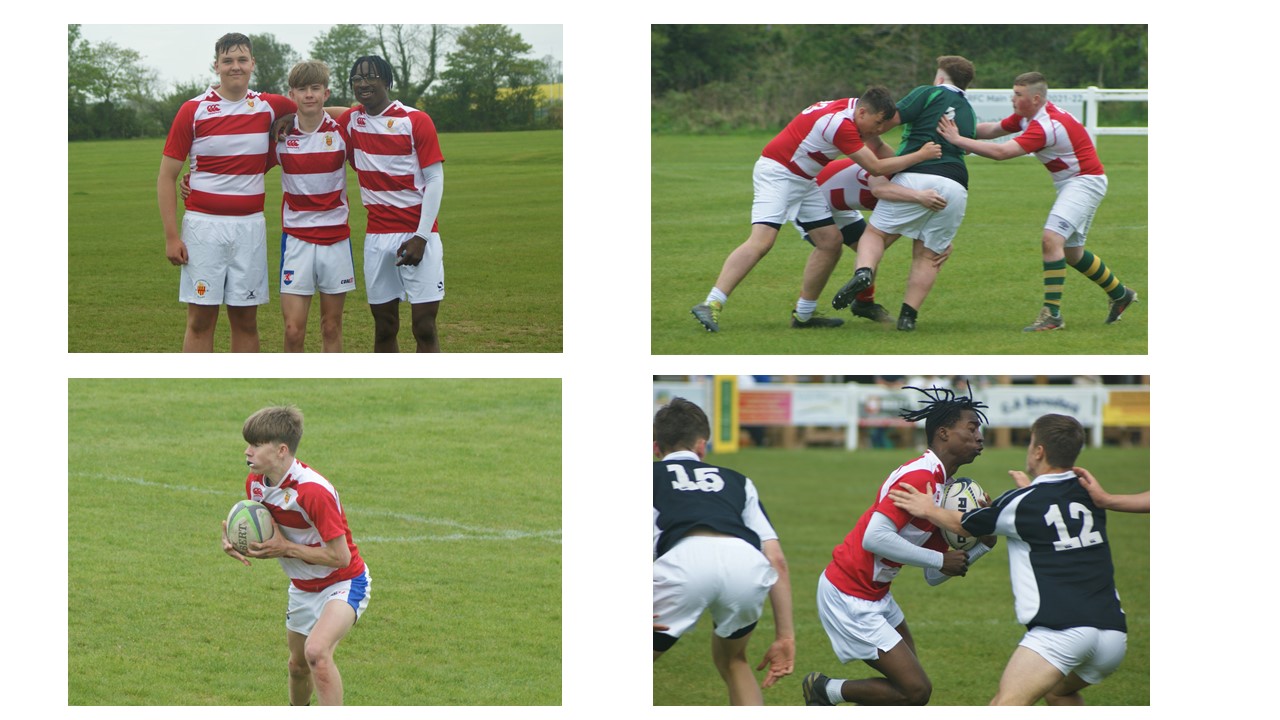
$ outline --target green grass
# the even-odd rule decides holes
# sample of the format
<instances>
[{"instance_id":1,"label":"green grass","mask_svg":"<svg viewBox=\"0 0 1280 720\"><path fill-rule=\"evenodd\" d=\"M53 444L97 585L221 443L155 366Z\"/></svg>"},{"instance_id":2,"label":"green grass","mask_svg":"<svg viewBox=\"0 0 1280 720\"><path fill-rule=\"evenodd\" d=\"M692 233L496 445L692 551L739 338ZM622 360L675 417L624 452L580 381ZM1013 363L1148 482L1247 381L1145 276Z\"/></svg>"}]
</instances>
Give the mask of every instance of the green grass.
<instances>
[{"instance_id":1,"label":"green grass","mask_svg":"<svg viewBox=\"0 0 1280 720\"><path fill-rule=\"evenodd\" d=\"M292 401L304 410L307 425L298 456L334 483L373 579L370 607L337 649L347 705L558 705L561 701L561 393L559 380L327 380L72 380L69 385L68 702L72 705L278 705L287 703L285 611L287 579L275 561L257 561L247 569L221 552L219 524L235 501L244 497L242 420L263 405Z\"/></svg>"},{"instance_id":2,"label":"green grass","mask_svg":"<svg viewBox=\"0 0 1280 720\"><path fill-rule=\"evenodd\" d=\"M845 326L831 331L796 333L788 329L789 313L798 297L803 267L811 249L793 228L783 227L773 249L734 291L721 317L721 333L707 334L690 314L690 308L705 299L729 253L746 239L750 231L751 167L770 137L762 135L722 137L653 135L652 144L651 340L653 354L1146 354L1148 333L1147 224L1147 138L1103 136L1098 147L1109 177L1109 191L1096 216L1086 247L1103 259L1123 282L1137 289L1141 302L1131 307L1119 323L1104 325L1109 299L1098 287L1070 269L1062 301L1067 330L1050 333L1021 333L1036 318L1043 296L1040 235L1055 194L1048 173L1031 157L999 162L971 156L967 161L971 177L966 215L955 241L954 251L921 311L916 333L905 333L830 309L830 296L853 274L853 254L846 251L819 302L819 311L848 319ZM877 278L877 299L895 315L901 305L910 258L910 243L901 239L887 250Z\"/></svg>"},{"instance_id":3,"label":"green grass","mask_svg":"<svg viewBox=\"0 0 1280 720\"><path fill-rule=\"evenodd\" d=\"M446 187L440 219L448 294L441 307L438 325L444 352L562 352L562 131L512 133L458 133L441 135L441 145L446 157ZM178 270L167 262L156 196L156 180L164 140L69 143L69 279L68 348L71 352L171 352L180 350L186 321L186 307L177 300ZM366 217L353 171L348 166L348 186L358 289L348 294L344 311L344 351L371 352L374 331L364 286L362 249ZM284 346L279 300L280 179L277 170L267 174L265 208L271 301L257 310L262 351L279 352ZM307 352L321 351L318 303L312 303L306 347ZM401 349L412 348L408 302L401 305ZM229 330L223 310L214 343L217 351L229 350Z\"/></svg>"},{"instance_id":4,"label":"green grass","mask_svg":"<svg viewBox=\"0 0 1280 720\"><path fill-rule=\"evenodd\" d=\"M796 672L765 692L766 705L802 705L801 681L807 672L820 671L834 677L858 679L877 675L861 661L841 666L816 615L816 583L832 552L873 500L883 479L912 453L904 450L827 451L762 449L708 457L708 461L744 472L756 483L789 562L797 637ZM921 661L933 684L933 705L986 705L994 694L1004 666L1026 629L1014 617L1006 547L1003 540L964 576L930 588L918 568L906 568L893 583L893 591L915 638ZM1083 693L1087 703L1097 705L1150 705L1150 516L1108 512L1107 517L1117 581L1129 627L1127 656L1114 675ZM654 705L722 705L728 703L724 686L712 664L709 647L710 620L705 617L653 666ZM1086 450L1079 459L1111 492L1139 492L1149 488L1149 450L1105 448ZM1025 449L989 450L960 473L975 478L993 497L1013 486L1005 471L1024 467ZM774 624L768 608L749 645L748 656L754 667L773 638Z\"/></svg>"}]
</instances>

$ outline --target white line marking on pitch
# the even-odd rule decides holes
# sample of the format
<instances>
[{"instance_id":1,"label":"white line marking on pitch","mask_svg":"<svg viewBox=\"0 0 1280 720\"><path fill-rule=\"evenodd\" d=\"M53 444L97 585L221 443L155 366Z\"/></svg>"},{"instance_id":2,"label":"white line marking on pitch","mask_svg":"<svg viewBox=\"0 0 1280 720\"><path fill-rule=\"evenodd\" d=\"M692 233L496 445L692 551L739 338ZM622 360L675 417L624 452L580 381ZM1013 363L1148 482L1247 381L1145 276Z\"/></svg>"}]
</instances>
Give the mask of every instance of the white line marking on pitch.
<instances>
[{"instance_id":1,"label":"white line marking on pitch","mask_svg":"<svg viewBox=\"0 0 1280 720\"><path fill-rule=\"evenodd\" d=\"M404 513L373 509L357 509L352 512L358 516L377 516L410 523L441 526L454 529L453 533L437 535L397 536L365 536L356 538L358 542L382 543L408 543L428 541L541 539L556 543L561 543L561 529L537 531L508 530L470 526L448 519L430 518ZM215 495L231 495L223 490L151 481L132 476L114 474L73 472L72 477L102 480L170 490Z\"/></svg>"}]
</instances>

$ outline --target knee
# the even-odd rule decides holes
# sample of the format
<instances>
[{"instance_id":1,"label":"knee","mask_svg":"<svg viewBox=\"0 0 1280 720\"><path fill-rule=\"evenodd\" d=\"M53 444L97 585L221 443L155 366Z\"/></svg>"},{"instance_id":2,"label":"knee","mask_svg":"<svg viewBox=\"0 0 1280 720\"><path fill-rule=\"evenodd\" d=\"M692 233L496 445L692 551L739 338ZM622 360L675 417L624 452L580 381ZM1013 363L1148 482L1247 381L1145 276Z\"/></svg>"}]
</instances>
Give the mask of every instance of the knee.
<instances>
[{"instance_id":1,"label":"knee","mask_svg":"<svg viewBox=\"0 0 1280 720\"><path fill-rule=\"evenodd\" d=\"M918 681L899 688L903 696L903 702L907 705L925 705L929 702L932 692L932 683L926 676Z\"/></svg>"},{"instance_id":2,"label":"knee","mask_svg":"<svg viewBox=\"0 0 1280 720\"><path fill-rule=\"evenodd\" d=\"M286 341L292 345L301 345L305 340L305 325L300 325L293 322L287 322L285 328Z\"/></svg>"},{"instance_id":3,"label":"knee","mask_svg":"<svg viewBox=\"0 0 1280 720\"><path fill-rule=\"evenodd\" d=\"M338 339L341 335L342 323L340 318L323 318L321 326L324 338L331 341Z\"/></svg>"},{"instance_id":4,"label":"knee","mask_svg":"<svg viewBox=\"0 0 1280 720\"><path fill-rule=\"evenodd\" d=\"M310 666L305 657L301 658L291 655L288 664L289 675L294 678L304 678L310 675Z\"/></svg>"},{"instance_id":5,"label":"knee","mask_svg":"<svg viewBox=\"0 0 1280 720\"><path fill-rule=\"evenodd\" d=\"M430 343L435 341L437 331L435 317L424 317L413 320L413 333L416 339L422 342Z\"/></svg>"},{"instance_id":6,"label":"knee","mask_svg":"<svg viewBox=\"0 0 1280 720\"><path fill-rule=\"evenodd\" d=\"M399 320L398 315L380 314L374 313L374 331L375 341L387 341L396 339L399 331Z\"/></svg>"},{"instance_id":7,"label":"knee","mask_svg":"<svg viewBox=\"0 0 1280 720\"><path fill-rule=\"evenodd\" d=\"M304 655L308 670L317 669L322 668L332 663L332 652L328 649L308 642L305 647L304 651Z\"/></svg>"}]
</instances>

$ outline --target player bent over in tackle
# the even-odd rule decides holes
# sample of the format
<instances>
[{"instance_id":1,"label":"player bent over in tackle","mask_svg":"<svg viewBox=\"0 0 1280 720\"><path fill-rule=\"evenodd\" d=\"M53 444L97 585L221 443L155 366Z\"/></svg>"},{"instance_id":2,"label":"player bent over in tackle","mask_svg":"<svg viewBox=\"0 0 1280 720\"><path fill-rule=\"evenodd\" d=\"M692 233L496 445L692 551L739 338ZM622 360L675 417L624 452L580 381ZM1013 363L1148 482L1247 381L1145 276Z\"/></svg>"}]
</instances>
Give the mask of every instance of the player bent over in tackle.
<instances>
[{"instance_id":1,"label":"player bent over in tackle","mask_svg":"<svg viewBox=\"0 0 1280 720\"><path fill-rule=\"evenodd\" d=\"M752 480L734 471L702 463L710 433L708 418L698 405L677 397L654 416L654 451L662 460L654 462L654 557L653 570L654 662L675 644L681 635L691 629L705 609L711 613L715 625L712 635L712 659L727 687L731 705L763 705L763 694L746 656L747 643L761 615L766 594L770 599L774 612L775 638L757 669L769 668L762 687L767 688L794 671L795 641L788 568L777 535L766 516Z\"/></svg>"},{"instance_id":2,"label":"player bent over in tackle","mask_svg":"<svg viewBox=\"0 0 1280 720\"><path fill-rule=\"evenodd\" d=\"M343 681L333 658L336 647L366 609L370 596L371 578L354 542L337 492L329 481L294 457L304 428L301 412L295 407L267 407L253 414L244 422L245 458L251 471L246 480L246 497L266 505L272 517L274 535L264 543L251 543L247 555L239 554L227 539L225 520L223 524L223 551L249 567L251 559L277 558L290 581L286 619L289 652L289 697L291 705L310 705L313 689L321 705L343 705Z\"/></svg>"},{"instance_id":3,"label":"player bent over in tackle","mask_svg":"<svg viewBox=\"0 0 1280 720\"><path fill-rule=\"evenodd\" d=\"M1103 680L1117 669L1127 650L1127 624L1116 589L1105 511L1094 504L1087 489L1081 485L1074 464L1085 443L1085 430L1074 417L1054 414L1039 417L1032 425L1025 472L1010 471L1018 487L1003 494L990 505L963 513L938 507L927 497L908 487L890 492L894 504L915 516L965 536L993 533L1007 536L1016 616L1028 629L1005 668L993 705L1031 705L1043 697L1048 705L1084 705L1080 691Z\"/></svg>"},{"instance_id":4,"label":"player bent over in tackle","mask_svg":"<svg viewBox=\"0 0 1280 720\"><path fill-rule=\"evenodd\" d=\"M872 705L927 705L932 693L931 681L918 660L915 642L890 587L904 565L923 567L926 580L932 587L967 572L968 566L990 550L996 538L986 537L968 552L949 548L936 524L913 517L894 505L888 494L892 488L907 486L926 491L931 502L939 502L944 484L962 466L972 462L983 450L984 404L943 389L906 388L922 392L927 397L925 409L903 412L901 417L913 422L924 419L928 450L918 458L899 467L883 483L872 506L866 510L843 542L834 548L831 562L819 579L817 596L818 614L839 660L844 664L859 659L884 676L858 680L835 679L817 671L806 675L802 688L806 705L833 705L844 702Z\"/></svg>"},{"instance_id":5,"label":"player bent over in tackle","mask_svg":"<svg viewBox=\"0 0 1280 720\"><path fill-rule=\"evenodd\" d=\"M1060 110L1047 100L1047 82L1039 72L1028 72L1015 78L1013 90L1013 114L1001 121L977 124L976 140L958 135L954 124L943 118L938 125L939 133L949 142L966 151L995 160L1003 160L1033 153L1052 175L1057 197L1042 232L1044 303L1035 322L1023 331L1045 331L1065 328L1060 309L1067 264L1098 285L1109 296L1109 309L1105 324L1115 323L1137 298L1136 291L1125 286L1099 257L1083 248L1097 209L1106 193L1108 180L1087 130L1070 114ZM987 143L980 140L1000 137L1020 131L1009 143Z\"/></svg>"}]
</instances>

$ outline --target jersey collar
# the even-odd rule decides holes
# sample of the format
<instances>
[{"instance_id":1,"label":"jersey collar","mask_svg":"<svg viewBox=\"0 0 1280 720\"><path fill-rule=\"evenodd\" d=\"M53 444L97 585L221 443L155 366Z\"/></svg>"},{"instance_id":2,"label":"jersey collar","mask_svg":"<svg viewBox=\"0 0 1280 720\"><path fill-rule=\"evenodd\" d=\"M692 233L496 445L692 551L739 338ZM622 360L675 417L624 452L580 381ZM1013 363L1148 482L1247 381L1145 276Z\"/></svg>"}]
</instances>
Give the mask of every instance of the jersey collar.
<instances>
[{"instance_id":1,"label":"jersey collar","mask_svg":"<svg viewBox=\"0 0 1280 720\"><path fill-rule=\"evenodd\" d=\"M1076 475L1072 470L1059 473L1053 473L1037 476L1032 484L1041 483L1063 482L1076 479Z\"/></svg>"},{"instance_id":2,"label":"jersey collar","mask_svg":"<svg viewBox=\"0 0 1280 720\"><path fill-rule=\"evenodd\" d=\"M675 460L687 460L700 461L700 459L694 451L684 450L680 450L671 453L664 457L662 461Z\"/></svg>"}]
</instances>

